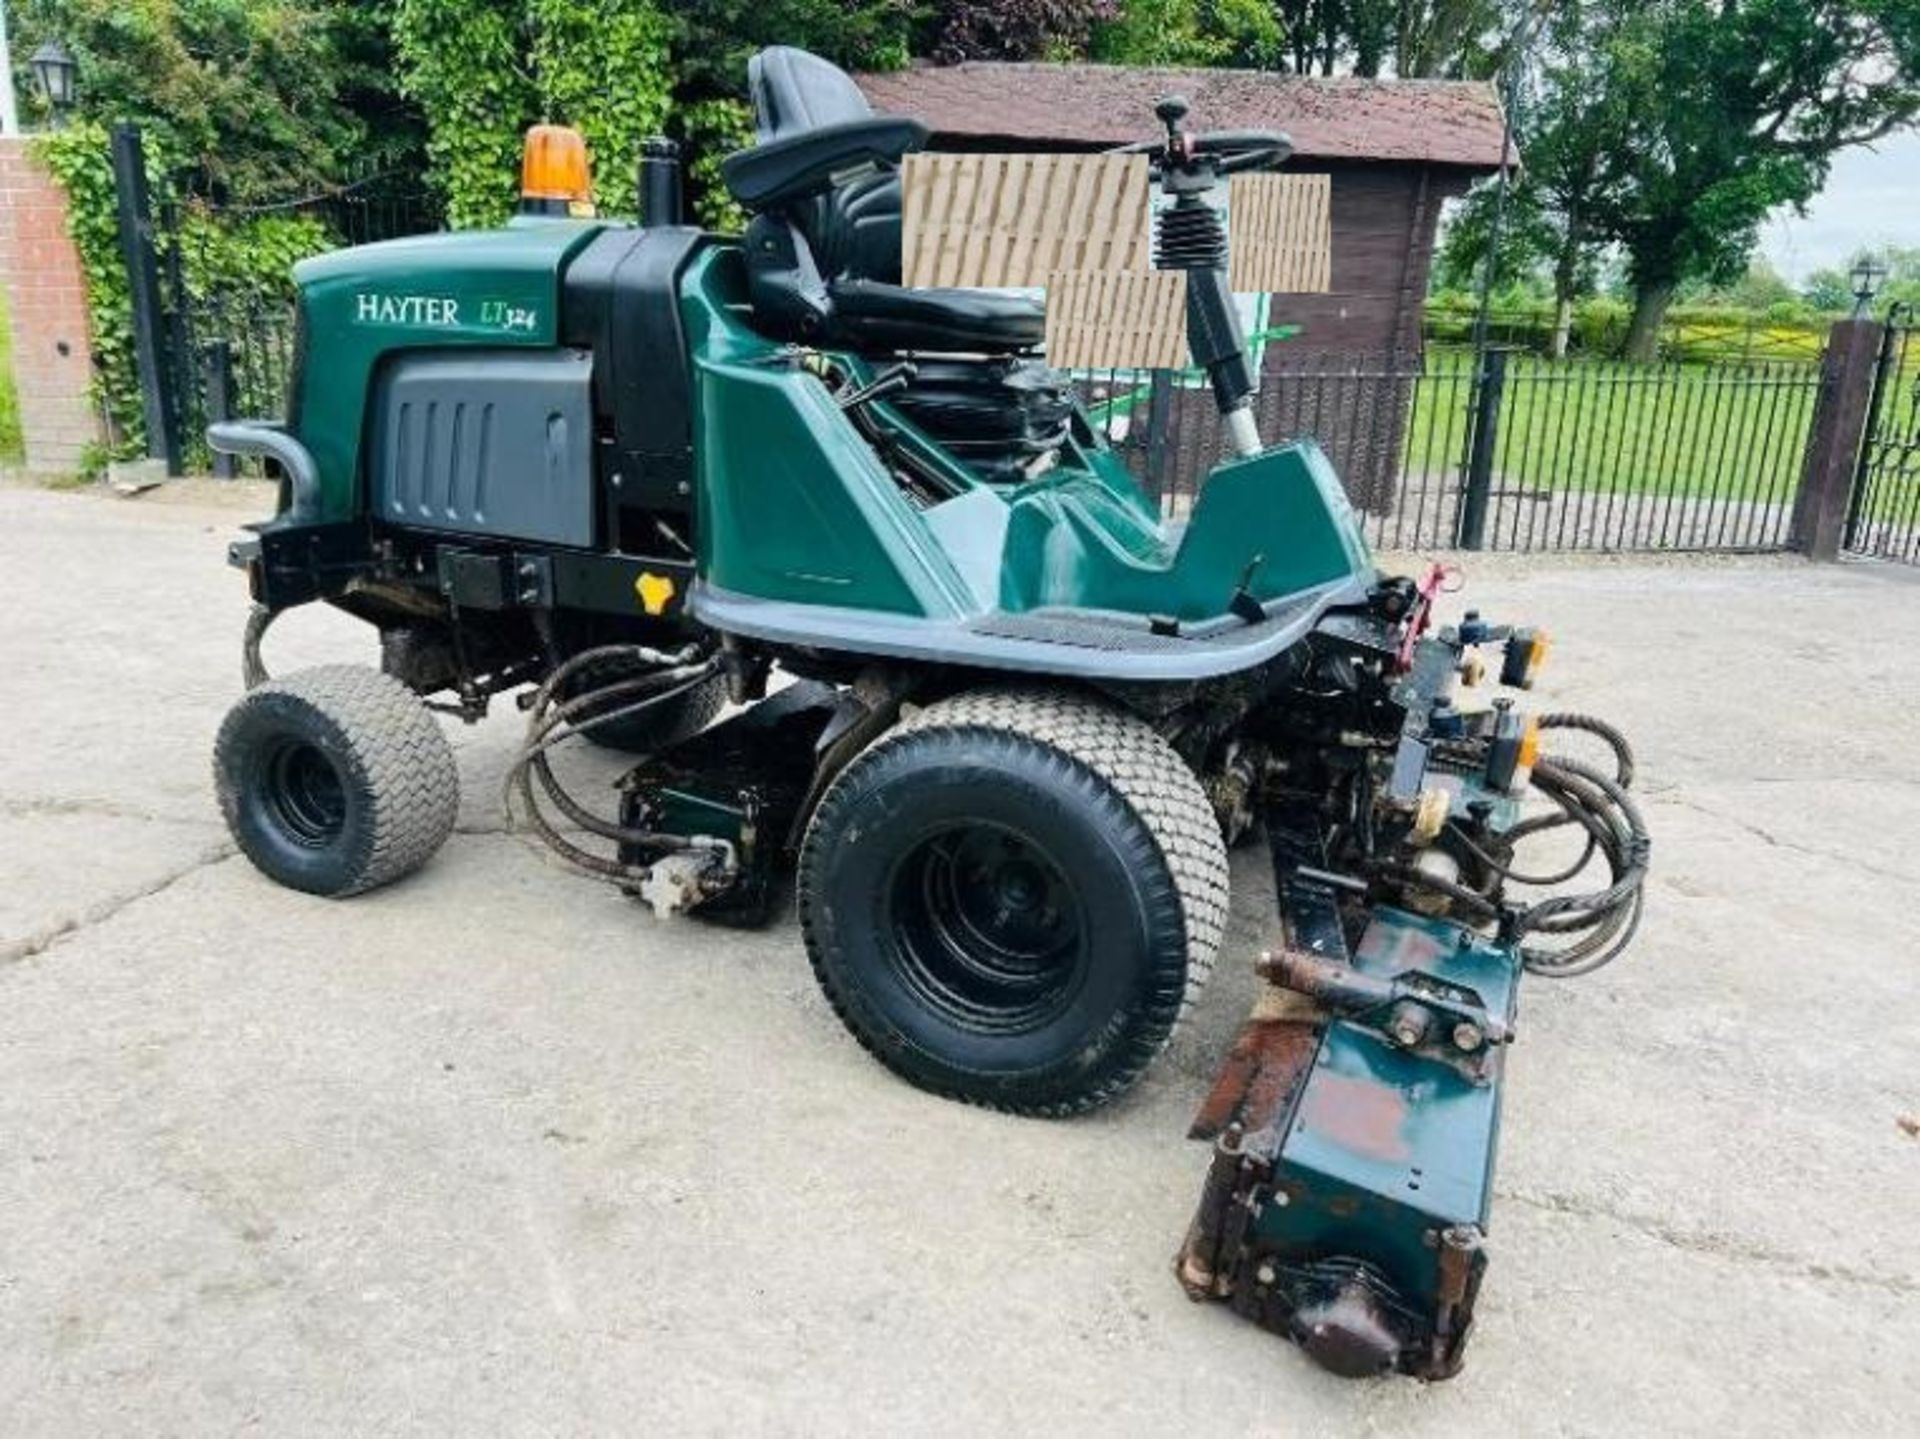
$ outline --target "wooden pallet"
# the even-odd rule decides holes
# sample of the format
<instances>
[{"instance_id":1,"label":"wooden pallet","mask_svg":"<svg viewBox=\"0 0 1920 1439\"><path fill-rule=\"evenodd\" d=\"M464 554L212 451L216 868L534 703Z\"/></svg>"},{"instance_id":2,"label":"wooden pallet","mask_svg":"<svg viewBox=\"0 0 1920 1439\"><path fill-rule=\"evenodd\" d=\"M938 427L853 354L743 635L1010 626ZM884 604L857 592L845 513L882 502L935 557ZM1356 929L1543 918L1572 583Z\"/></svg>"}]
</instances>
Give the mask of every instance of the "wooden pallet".
<instances>
[{"instance_id":1,"label":"wooden pallet","mask_svg":"<svg viewBox=\"0 0 1920 1439\"><path fill-rule=\"evenodd\" d=\"M903 158L903 282L913 287L1033 287L1046 285L1048 276L1059 271L1148 271L1150 267L1149 174L1145 156L1098 154L914 154Z\"/></svg>"},{"instance_id":2,"label":"wooden pallet","mask_svg":"<svg viewBox=\"0 0 1920 1439\"><path fill-rule=\"evenodd\" d=\"M1189 362L1186 326L1186 274L1179 271L1062 271L1049 276L1045 343L1048 364L1062 368L1182 368Z\"/></svg>"},{"instance_id":3,"label":"wooden pallet","mask_svg":"<svg viewBox=\"0 0 1920 1439\"><path fill-rule=\"evenodd\" d=\"M1236 175L1229 182L1230 247L1229 278L1233 292L1279 294L1326 293L1330 287L1330 175L1284 173Z\"/></svg>"}]
</instances>

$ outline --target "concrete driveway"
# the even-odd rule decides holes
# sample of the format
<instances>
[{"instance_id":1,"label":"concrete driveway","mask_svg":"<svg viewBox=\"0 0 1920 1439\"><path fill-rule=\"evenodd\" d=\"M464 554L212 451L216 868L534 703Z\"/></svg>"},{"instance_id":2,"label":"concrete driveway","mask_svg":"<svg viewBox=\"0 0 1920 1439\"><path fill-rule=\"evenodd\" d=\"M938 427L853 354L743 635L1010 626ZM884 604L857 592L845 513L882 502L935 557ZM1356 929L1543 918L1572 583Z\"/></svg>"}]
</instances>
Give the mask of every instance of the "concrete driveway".
<instances>
[{"instance_id":1,"label":"concrete driveway","mask_svg":"<svg viewBox=\"0 0 1920 1439\"><path fill-rule=\"evenodd\" d=\"M1270 924L1259 857L1238 865L1238 928L1196 1023L1132 1098L1080 1123L1023 1122L925 1098L870 1064L818 998L791 921L748 935L656 920L612 891L549 864L499 829L497 783L516 717L455 733L467 794L460 831L421 875L342 904L276 890L231 853L208 792L210 738L236 692L243 585L221 562L226 539L260 491L243 486L216 505L0 490L0 657L10 741L0 752L0 1429L10 1433L739 1431L934 1432L1913 1433L1920 1415L1920 859L1920 571L1862 566L1489 563L1468 596L1490 611L1545 621L1559 638L1545 704L1607 713L1637 738L1657 853L1644 939L1621 964L1581 982L1530 981L1512 1067L1490 1272L1466 1374L1446 1385L1340 1383L1224 1311L1189 1305L1168 1271L1205 1159L1181 1133L1253 991L1246 964ZM274 667L373 656L368 634L330 614L292 616L268 644Z\"/></svg>"}]
</instances>

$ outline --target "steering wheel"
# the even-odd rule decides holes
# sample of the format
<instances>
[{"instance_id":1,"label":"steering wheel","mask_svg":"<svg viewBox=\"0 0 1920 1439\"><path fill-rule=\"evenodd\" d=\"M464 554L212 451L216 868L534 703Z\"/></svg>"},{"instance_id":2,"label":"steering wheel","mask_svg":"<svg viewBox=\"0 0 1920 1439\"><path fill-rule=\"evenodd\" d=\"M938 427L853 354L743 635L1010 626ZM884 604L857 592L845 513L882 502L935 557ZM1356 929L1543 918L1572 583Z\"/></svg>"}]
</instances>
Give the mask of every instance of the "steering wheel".
<instances>
[{"instance_id":1,"label":"steering wheel","mask_svg":"<svg viewBox=\"0 0 1920 1439\"><path fill-rule=\"evenodd\" d=\"M1115 147L1109 154L1146 154L1156 180L1174 171L1217 176L1278 167L1292 154L1292 139L1282 131L1240 130L1199 133L1186 132L1182 124L1190 108L1182 96L1169 95L1156 102L1155 113L1167 129L1164 137Z\"/></svg>"}]
</instances>

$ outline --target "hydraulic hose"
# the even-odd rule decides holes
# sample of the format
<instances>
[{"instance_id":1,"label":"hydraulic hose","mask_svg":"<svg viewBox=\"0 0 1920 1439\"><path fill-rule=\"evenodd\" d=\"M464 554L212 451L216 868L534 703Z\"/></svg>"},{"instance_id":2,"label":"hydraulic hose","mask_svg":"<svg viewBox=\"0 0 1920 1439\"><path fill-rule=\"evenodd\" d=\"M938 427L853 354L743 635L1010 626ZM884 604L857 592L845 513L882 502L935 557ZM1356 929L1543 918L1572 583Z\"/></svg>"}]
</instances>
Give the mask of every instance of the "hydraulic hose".
<instances>
[{"instance_id":1,"label":"hydraulic hose","mask_svg":"<svg viewBox=\"0 0 1920 1439\"><path fill-rule=\"evenodd\" d=\"M268 681L270 677L261 655L261 645L267 631L277 617L279 612L257 602L251 605L243 633L242 650L242 674L244 689L251 690Z\"/></svg>"},{"instance_id":2,"label":"hydraulic hose","mask_svg":"<svg viewBox=\"0 0 1920 1439\"><path fill-rule=\"evenodd\" d=\"M636 645L609 645L586 650L553 669L531 699L526 735L510 763L503 785L503 803L509 831L521 820L562 859L592 874L620 882L637 882L647 877L648 867L593 853L564 836L542 810L533 783L564 817L597 838L659 854L690 850L710 850L730 862L730 847L723 841L622 826L598 816L566 789L550 766L550 754L557 745L598 725L637 715L681 695L717 674L721 662L691 646L671 654ZM609 660L650 667L653 673L627 677L560 701L556 698L569 681L594 663Z\"/></svg>"},{"instance_id":3,"label":"hydraulic hose","mask_svg":"<svg viewBox=\"0 0 1920 1439\"><path fill-rule=\"evenodd\" d=\"M1651 838L1638 807L1628 792L1636 768L1630 744L1617 728L1591 715L1565 713L1542 716L1541 730L1582 731L1602 740L1613 754L1612 774L1570 757L1545 755L1532 768L1531 787L1554 805L1555 812L1523 819L1505 834L1504 855L1492 853L1457 823L1447 833L1493 876L1486 893L1397 862L1381 865L1377 872L1394 884L1431 891L1480 919L1499 918L1504 936L1517 944L1524 964L1532 972L1554 977L1571 977L1592 972L1619 955L1637 929L1644 904L1644 882L1650 864ZM1528 838L1573 825L1584 833L1583 851L1573 863L1552 874L1522 872L1511 862L1514 849ZM1598 857L1608 868L1608 885L1592 892L1548 896L1525 906L1500 903L1500 891L1506 883L1542 889L1574 880ZM1435 759L1446 768L1471 774L1486 765L1486 740L1447 741L1436 748Z\"/></svg>"}]
</instances>

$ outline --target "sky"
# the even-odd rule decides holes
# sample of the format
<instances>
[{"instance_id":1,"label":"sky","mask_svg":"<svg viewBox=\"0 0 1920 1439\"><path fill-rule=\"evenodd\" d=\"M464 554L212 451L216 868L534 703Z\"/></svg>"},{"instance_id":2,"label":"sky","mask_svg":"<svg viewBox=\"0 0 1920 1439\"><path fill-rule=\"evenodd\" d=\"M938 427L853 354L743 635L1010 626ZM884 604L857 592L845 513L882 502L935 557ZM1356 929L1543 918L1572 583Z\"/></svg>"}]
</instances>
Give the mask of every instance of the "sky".
<instances>
[{"instance_id":1,"label":"sky","mask_svg":"<svg viewBox=\"0 0 1920 1439\"><path fill-rule=\"evenodd\" d=\"M1803 219L1785 208L1768 221L1761 236L1761 253L1786 280L1797 284L1816 268L1845 268L1858 248L1890 244L1920 248L1920 130L1909 130L1887 138L1871 149L1863 147L1843 151L1835 158L1826 188L1811 202Z\"/></svg>"}]
</instances>

